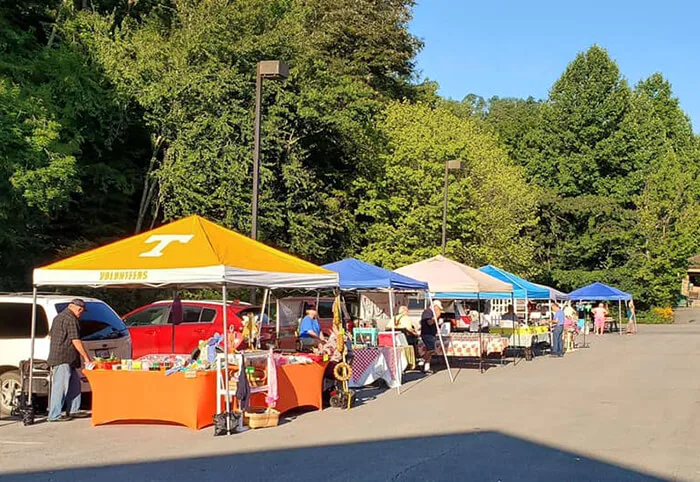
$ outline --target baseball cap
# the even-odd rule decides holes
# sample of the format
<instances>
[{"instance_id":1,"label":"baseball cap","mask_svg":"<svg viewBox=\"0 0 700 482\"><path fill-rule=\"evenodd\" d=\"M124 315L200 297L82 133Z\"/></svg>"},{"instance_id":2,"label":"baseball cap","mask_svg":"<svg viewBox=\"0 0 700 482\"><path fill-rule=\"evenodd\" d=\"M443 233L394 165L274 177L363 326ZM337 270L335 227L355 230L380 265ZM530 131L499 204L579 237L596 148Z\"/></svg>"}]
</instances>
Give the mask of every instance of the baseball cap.
<instances>
[{"instance_id":1,"label":"baseball cap","mask_svg":"<svg viewBox=\"0 0 700 482\"><path fill-rule=\"evenodd\" d=\"M70 304L77 306L81 308L85 311L87 311L87 308L85 302L81 299L76 298L76 299L71 300Z\"/></svg>"},{"instance_id":2,"label":"baseball cap","mask_svg":"<svg viewBox=\"0 0 700 482\"><path fill-rule=\"evenodd\" d=\"M437 306L440 310L443 310L443 306L440 300L434 300L433 302L433 306Z\"/></svg>"}]
</instances>

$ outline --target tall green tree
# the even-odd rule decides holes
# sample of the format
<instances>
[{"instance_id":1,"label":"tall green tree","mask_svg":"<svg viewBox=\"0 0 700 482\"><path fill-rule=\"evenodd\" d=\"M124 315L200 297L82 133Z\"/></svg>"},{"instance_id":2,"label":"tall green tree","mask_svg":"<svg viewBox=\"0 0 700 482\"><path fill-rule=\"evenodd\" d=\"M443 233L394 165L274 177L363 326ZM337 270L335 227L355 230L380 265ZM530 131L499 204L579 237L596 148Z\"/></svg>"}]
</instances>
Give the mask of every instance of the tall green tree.
<instances>
[{"instance_id":1,"label":"tall green tree","mask_svg":"<svg viewBox=\"0 0 700 482\"><path fill-rule=\"evenodd\" d=\"M348 189L359 172L371 168L379 145L374 120L387 100L418 95L412 84L415 54L421 45L407 30L412 1L327 1L256 0L199 2L178 0L167 14L155 9L138 23L125 18L116 34L111 31L112 20L95 13L82 12L73 24L83 43L123 95L143 112L143 118L153 137L152 169L145 181L143 203L152 202L153 217L172 218L196 212L207 215L241 231L249 230L253 117L254 75L257 60L276 57L292 65L290 78L282 83L265 82L264 95L260 219L262 237L300 255L319 261L341 256L355 244L352 225L355 197Z\"/></svg>"},{"instance_id":2,"label":"tall green tree","mask_svg":"<svg viewBox=\"0 0 700 482\"><path fill-rule=\"evenodd\" d=\"M364 193L358 212L366 230L367 243L362 252L362 257L371 262L392 268L440 253L443 200L443 181L445 160L463 159L464 172L450 174L448 212L447 255L472 265L493 263L524 273L532 273L537 270L533 263L534 247L527 233L536 224L535 211L538 191L526 185L522 169L514 164L497 144L495 137L473 120L456 116L447 105L435 108L424 104L391 103L387 108L380 127L389 147L381 157L382 171L375 177L358 181Z\"/></svg>"},{"instance_id":3,"label":"tall green tree","mask_svg":"<svg viewBox=\"0 0 700 482\"><path fill-rule=\"evenodd\" d=\"M0 141L0 169L2 173L1 241L0 260L6 289L26 286L32 267L51 259L59 252L113 238L129 222L135 178L139 177L138 152L138 136L131 134L139 130L125 115L109 84L82 53L76 43L55 36L50 48L48 43L62 3L46 1L6 2L0 8Z\"/></svg>"}]
</instances>

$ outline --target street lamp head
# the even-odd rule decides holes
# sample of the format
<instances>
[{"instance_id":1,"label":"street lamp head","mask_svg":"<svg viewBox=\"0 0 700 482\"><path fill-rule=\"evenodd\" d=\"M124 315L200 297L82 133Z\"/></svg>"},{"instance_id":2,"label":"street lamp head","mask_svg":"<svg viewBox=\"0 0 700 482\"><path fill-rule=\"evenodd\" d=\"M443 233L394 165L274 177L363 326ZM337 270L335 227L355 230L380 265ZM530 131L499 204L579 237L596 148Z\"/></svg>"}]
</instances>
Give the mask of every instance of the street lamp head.
<instances>
[{"instance_id":1,"label":"street lamp head","mask_svg":"<svg viewBox=\"0 0 700 482\"><path fill-rule=\"evenodd\" d=\"M446 168L449 170L461 170L462 168L462 161L460 160L448 160L450 161L446 161Z\"/></svg>"},{"instance_id":2,"label":"street lamp head","mask_svg":"<svg viewBox=\"0 0 700 482\"><path fill-rule=\"evenodd\" d=\"M289 77L289 66L278 60L267 60L258 62L257 67L257 75L261 77L273 79L284 79Z\"/></svg>"}]
</instances>

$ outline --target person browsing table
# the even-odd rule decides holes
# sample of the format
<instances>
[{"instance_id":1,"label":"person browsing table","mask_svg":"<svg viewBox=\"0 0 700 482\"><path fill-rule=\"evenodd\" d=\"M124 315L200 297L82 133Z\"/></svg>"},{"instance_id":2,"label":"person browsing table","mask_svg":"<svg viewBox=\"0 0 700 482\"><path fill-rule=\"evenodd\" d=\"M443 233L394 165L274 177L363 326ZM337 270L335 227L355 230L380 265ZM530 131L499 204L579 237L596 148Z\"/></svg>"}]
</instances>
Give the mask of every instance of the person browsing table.
<instances>
[{"instance_id":1,"label":"person browsing table","mask_svg":"<svg viewBox=\"0 0 700 482\"><path fill-rule=\"evenodd\" d=\"M79 319L86 310L85 302L80 299L73 299L65 310L58 314L53 320L50 332L50 350L47 362L52 368L52 384L48 420L49 422L66 421L79 414L81 402L81 382L78 370L81 365L81 359L86 364L90 363L90 358L80 339ZM65 408L66 414L61 414Z\"/></svg>"},{"instance_id":2,"label":"person browsing table","mask_svg":"<svg viewBox=\"0 0 700 482\"><path fill-rule=\"evenodd\" d=\"M418 357L418 350L417 348L419 336L413 325L413 323L409 315L408 307L404 305L399 307L398 314L393 321L389 321L384 331L391 331L392 328L403 333L406 337L408 344L413 348L414 354L414 359Z\"/></svg>"},{"instance_id":3,"label":"person browsing table","mask_svg":"<svg viewBox=\"0 0 700 482\"><path fill-rule=\"evenodd\" d=\"M552 329L552 356L560 357L564 357L563 344L563 333L565 322L565 314L558 304L554 303L552 307L554 314L555 325Z\"/></svg>"},{"instance_id":4,"label":"person browsing table","mask_svg":"<svg viewBox=\"0 0 700 482\"><path fill-rule=\"evenodd\" d=\"M424 360L424 373L432 373L430 369L430 362L435 352L435 344L438 327L437 322L442 314L443 310L442 303L438 300L434 300L431 309L430 307L423 311L421 318L421 339L425 347Z\"/></svg>"}]
</instances>

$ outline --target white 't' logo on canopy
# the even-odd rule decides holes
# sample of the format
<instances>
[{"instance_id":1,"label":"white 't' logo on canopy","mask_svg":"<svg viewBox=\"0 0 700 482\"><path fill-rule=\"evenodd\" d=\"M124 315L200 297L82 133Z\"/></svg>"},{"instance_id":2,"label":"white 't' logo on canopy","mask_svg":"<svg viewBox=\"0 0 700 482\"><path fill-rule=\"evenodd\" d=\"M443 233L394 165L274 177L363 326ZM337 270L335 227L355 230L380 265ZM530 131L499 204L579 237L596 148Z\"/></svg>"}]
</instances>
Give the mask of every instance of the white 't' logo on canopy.
<instances>
[{"instance_id":1,"label":"white 't' logo on canopy","mask_svg":"<svg viewBox=\"0 0 700 482\"><path fill-rule=\"evenodd\" d=\"M152 235L144 242L148 244L157 242L158 244L149 251L140 254L139 257L161 257L163 254L163 250L171 243L176 241L186 245L195 235Z\"/></svg>"}]
</instances>

